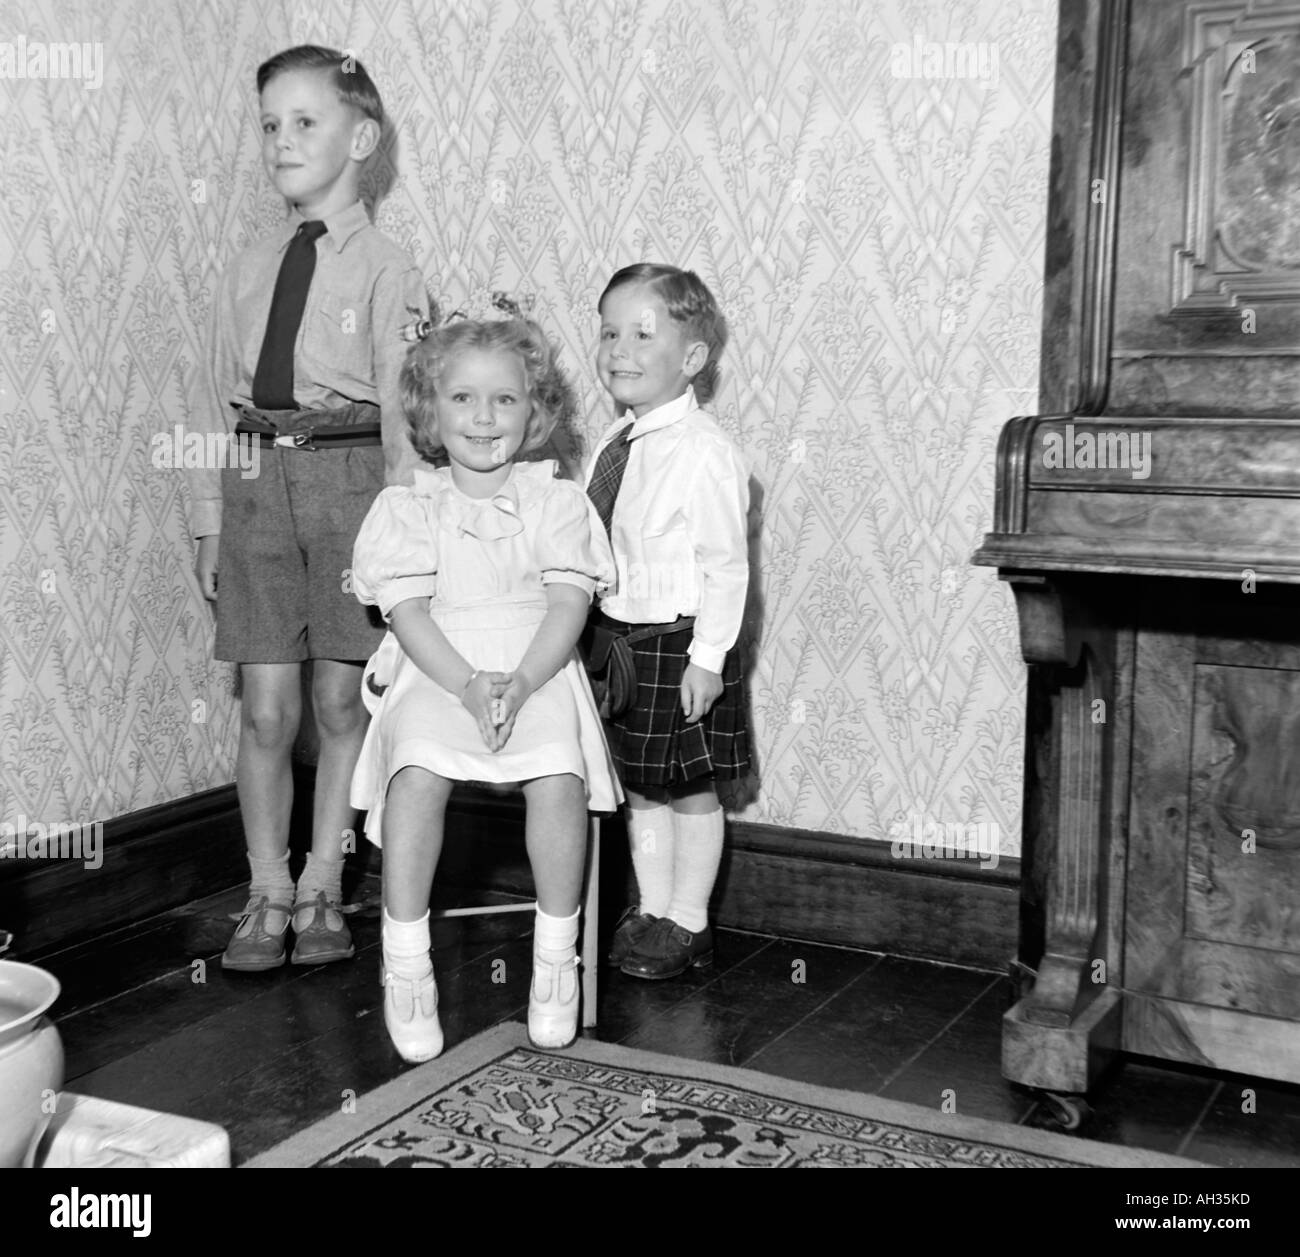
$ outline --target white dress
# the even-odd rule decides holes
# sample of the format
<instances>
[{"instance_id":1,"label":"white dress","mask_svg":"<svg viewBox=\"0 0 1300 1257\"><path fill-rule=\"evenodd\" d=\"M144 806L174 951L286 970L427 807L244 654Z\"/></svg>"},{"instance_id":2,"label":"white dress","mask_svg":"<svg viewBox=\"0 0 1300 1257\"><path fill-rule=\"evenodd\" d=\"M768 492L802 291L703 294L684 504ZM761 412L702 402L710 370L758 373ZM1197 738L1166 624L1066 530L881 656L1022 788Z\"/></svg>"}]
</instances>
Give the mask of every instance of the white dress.
<instances>
[{"instance_id":1,"label":"white dress","mask_svg":"<svg viewBox=\"0 0 1300 1257\"><path fill-rule=\"evenodd\" d=\"M355 542L352 577L357 596L389 617L396 604L413 597L431 597L430 615L456 649L475 670L510 672L518 665L547 611L546 585L557 581L575 585L589 594L614 582L614 561L600 518L581 486L555 478L555 462L514 463L510 477L492 498L475 500L454 487L449 469L416 471L414 487L388 487L375 500ZM351 786L351 804L367 811L366 836L380 846L383 805L391 777L404 766L419 766L448 779L488 783L516 782L570 772L585 781L590 811L614 812L623 798L587 677L576 653L520 709L509 741L499 752L488 751L474 719L453 694L439 686L406 656L391 631L365 666L362 695L372 717Z\"/></svg>"}]
</instances>

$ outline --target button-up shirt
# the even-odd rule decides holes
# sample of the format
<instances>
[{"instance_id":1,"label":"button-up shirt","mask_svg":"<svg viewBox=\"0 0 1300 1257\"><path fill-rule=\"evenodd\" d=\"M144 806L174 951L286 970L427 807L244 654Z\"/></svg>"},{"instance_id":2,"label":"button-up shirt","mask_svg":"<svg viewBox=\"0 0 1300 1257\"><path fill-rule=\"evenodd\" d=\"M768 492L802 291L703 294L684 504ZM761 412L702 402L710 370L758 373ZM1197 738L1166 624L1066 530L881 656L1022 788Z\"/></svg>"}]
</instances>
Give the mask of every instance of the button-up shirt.
<instances>
[{"instance_id":1,"label":"button-up shirt","mask_svg":"<svg viewBox=\"0 0 1300 1257\"><path fill-rule=\"evenodd\" d=\"M631 428L629 458L612 517L611 538L618 579L617 590L601 599L601 610L612 619L635 624L668 623L681 616L696 616L690 659L701 668L720 674L725 655L736 643L742 622L748 582L748 472L734 444L710 414L699 408L692 389L635 420L630 412L605 432L587 468L587 484L603 448Z\"/></svg>"},{"instance_id":2,"label":"button-up shirt","mask_svg":"<svg viewBox=\"0 0 1300 1257\"><path fill-rule=\"evenodd\" d=\"M324 221L328 232L316 242L317 260L294 350L294 398L303 409L334 409L355 401L379 405L387 483L408 483L419 460L409 442L400 398L399 375L409 345L401 336L402 327L426 315L427 301L422 277L409 255L371 223L360 200ZM277 277L286 247L303 219L294 212L280 229L236 255L223 274L214 305L209 342L209 359L190 418L189 430L205 433L231 433L238 416L233 407L252 405L252 387ZM221 468L203 467L190 469L191 531L196 538L221 531Z\"/></svg>"}]
</instances>

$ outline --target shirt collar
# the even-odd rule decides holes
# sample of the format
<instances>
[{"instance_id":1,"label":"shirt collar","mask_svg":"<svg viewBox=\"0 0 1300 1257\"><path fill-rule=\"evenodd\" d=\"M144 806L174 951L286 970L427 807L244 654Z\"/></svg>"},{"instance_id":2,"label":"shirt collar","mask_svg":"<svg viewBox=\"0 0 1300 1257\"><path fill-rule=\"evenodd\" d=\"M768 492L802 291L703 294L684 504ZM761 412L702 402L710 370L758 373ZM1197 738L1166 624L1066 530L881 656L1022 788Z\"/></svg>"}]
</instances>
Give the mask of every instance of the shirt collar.
<instances>
[{"instance_id":1,"label":"shirt collar","mask_svg":"<svg viewBox=\"0 0 1300 1257\"><path fill-rule=\"evenodd\" d=\"M346 208L324 219L327 233L323 239L329 241L336 253L341 252L351 238L370 223L364 203L359 199ZM283 251L305 219L297 210L292 210L282 229L283 237L279 244L279 251Z\"/></svg>"},{"instance_id":2,"label":"shirt collar","mask_svg":"<svg viewBox=\"0 0 1300 1257\"><path fill-rule=\"evenodd\" d=\"M693 387L688 385L687 391L677 397L659 406L632 422L628 436L630 441L649 432L664 428L680 420L692 411L698 409Z\"/></svg>"}]
</instances>

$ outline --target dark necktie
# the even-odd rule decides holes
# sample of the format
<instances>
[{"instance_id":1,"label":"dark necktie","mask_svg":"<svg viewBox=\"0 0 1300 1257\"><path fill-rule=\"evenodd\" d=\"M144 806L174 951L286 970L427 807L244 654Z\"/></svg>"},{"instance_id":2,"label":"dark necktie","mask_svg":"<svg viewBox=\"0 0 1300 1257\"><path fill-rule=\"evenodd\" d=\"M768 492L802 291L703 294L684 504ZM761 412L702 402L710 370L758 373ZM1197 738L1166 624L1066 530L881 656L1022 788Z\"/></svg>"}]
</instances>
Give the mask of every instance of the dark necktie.
<instances>
[{"instance_id":1,"label":"dark necktie","mask_svg":"<svg viewBox=\"0 0 1300 1257\"><path fill-rule=\"evenodd\" d=\"M614 508L629 457L630 449L631 423L620 436L609 442L602 451L597 461L587 492L598 513L607 533L611 531Z\"/></svg>"},{"instance_id":2,"label":"dark necktie","mask_svg":"<svg viewBox=\"0 0 1300 1257\"><path fill-rule=\"evenodd\" d=\"M267 410L297 409L293 394L294 374L294 349L316 263L316 240L328 230L322 221L308 221L301 224L288 246L276 280L266 328L253 382L252 399L255 407Z\"/></svg>"}]
</instances>

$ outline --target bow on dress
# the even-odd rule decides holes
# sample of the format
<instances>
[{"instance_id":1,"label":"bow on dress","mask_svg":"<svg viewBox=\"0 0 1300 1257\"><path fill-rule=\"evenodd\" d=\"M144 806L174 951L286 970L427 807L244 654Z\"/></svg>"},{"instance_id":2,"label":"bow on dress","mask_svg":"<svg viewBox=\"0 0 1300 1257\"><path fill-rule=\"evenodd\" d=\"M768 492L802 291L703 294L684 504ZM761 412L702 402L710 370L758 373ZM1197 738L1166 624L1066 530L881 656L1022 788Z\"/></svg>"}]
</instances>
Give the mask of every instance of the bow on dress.
<instances>
[{"instance_id":1,"label":"bow on dress","mask_svg":"<svg viewBox=\"0 0 1300 1257\"><path fill-rule=\"evenodd\" d=\"M470 535L484 541L503 539L517 535L524 530L524 524L520 516L517 496L511 491L511 486L505 486L487 499L469 499L461 495L446 494L441 510L444 524L450 526L459 536Z\"/></svg>"}]
</instances>

